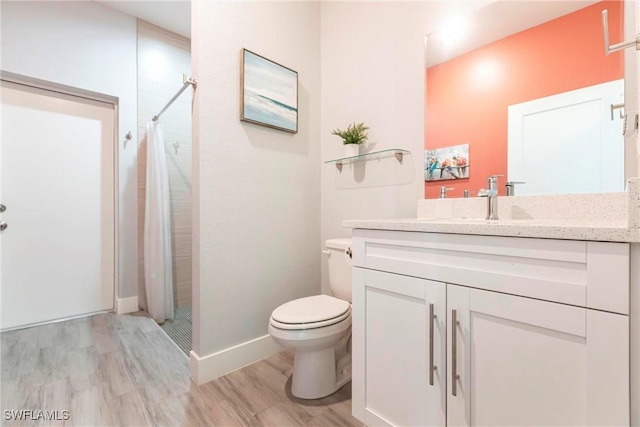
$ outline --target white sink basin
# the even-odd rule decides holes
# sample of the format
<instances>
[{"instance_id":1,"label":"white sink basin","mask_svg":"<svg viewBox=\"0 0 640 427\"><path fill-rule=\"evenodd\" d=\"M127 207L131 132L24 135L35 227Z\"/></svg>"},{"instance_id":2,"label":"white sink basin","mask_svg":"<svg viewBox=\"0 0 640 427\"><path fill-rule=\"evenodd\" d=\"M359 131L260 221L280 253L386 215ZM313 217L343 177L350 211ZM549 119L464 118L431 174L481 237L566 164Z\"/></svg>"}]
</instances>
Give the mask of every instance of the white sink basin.
<instances>
[{"instance_id":1,"label":"white sink basin","mask_svg":"<svg viewBox=\"0 0 640 427\"><path fill-rule=\"evenodd\" d=\"M422 222L454 223L484 224L493 224L498 225L513 224L517 224L524 225L528 223L533 223L537 221L530 219L509 219L489 220L482 218L421 218L416 220Z\"/></svg>"}]
</instances>

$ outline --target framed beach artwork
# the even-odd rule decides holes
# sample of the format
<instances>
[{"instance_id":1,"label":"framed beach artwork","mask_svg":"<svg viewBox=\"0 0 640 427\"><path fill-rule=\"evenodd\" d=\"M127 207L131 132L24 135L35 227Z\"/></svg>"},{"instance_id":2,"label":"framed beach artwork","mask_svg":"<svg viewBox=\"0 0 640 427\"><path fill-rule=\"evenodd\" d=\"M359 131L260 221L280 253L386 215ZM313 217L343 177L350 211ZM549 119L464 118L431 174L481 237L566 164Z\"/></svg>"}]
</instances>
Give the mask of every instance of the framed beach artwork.
<instances>
[{"instance_id":1,"label":"framed beach artwork","mask_svg":"<svg viewBox=\"0 0 640 427\"><path fill-rule=\"evenodd\" d=\"M246 49L242 49L241 90L241 120L297 134L298 128L298 73L290 69L265 58Z\"/></svg>"},{"instance_id":2,"label":"framed beach artwork","mask_svg":"<svg viewBox=\"0 0 640 427\"><path fill-rule=\"evenodd\" d=\"M454 179L469 178L469 144L463 144L461 145L453 146L430 150L425 150L425 181L453 180Z\"/></svg>"}]
</instances>

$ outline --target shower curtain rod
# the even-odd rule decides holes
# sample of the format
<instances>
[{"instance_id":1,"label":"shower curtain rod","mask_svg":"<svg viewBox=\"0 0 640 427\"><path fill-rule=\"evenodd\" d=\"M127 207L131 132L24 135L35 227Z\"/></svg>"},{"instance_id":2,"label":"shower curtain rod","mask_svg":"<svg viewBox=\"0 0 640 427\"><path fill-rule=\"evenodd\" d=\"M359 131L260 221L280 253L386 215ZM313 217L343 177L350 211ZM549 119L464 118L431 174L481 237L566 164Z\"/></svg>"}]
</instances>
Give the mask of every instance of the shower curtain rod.
<instances>
[{"instance_id":1,"label":"shower curtain rod","mask_svg":"<svg viewBox=\"0 0 640 427\"><path fill-rule=\"evenodd\" d=\"M183 73L183 86L179 90L164 107L157 115L153 116L152 120L157 121L158 119L184 91L188 86L192 85L194 89L197 87L197 82L193 79L187 79L187 75Z\"/></svg>"}]
</instances>

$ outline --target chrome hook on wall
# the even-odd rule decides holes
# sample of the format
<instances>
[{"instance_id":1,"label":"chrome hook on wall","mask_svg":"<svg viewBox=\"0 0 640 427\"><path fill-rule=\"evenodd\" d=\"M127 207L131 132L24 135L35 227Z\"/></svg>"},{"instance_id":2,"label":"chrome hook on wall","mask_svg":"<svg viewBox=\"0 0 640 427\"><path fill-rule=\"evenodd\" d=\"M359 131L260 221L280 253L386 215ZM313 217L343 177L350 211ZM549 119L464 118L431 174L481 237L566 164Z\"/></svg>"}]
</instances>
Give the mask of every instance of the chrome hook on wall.
<instances>
[{"instance_id":1,"label":"chrome hook on wall","mask_svg":"<svg viewBox=\"0 0 640 427\"><path fill-rule=\"evenodd\" d=\"M132 140L132 133L133 132L129 131L125 134L125 139L123 145L125 149L127 147L127 143Z\"/></svg>"},{"instance_id":2,"label":"chrome hook on wall","mask_svg":"<svg viewBox=\"0 0 640 427\"><path fill-rule=\"evenodd\" d=\"M174 141L172 145L175 151L175 155L178 155L178 150L180 146L180 145L179 141L175 140L177 141Z\"/></svg>"},{"instance_id":3,"label":"chrome hook on wall","mask_svg":"<svg viewBox=\"0 0 640 427\"><path fill-rule=\"evenodd\" d=\"M640 34L636 34L636 40L617 43L613 45L609 45L609 39L608 16L608 12L606 9L602 11L602 21L604 37L605 51L605 55L609 55L610 53L625 49L629 47L635 46L636 50L640 50Z\"/></svg>"},{"instance_id":4,"label":"chrome hook on wall","mask_svg":"<svg viewBox=\"0 0 640 427\"><path fill-rule=\"evenodd\" d=\"M610 107L611 120L614 120L614 110L618 110L620 119L624 119L625 115L623 114L623 110L625 106L623 102L618 104L611 104Z\"/></svg>"}]
</instances>

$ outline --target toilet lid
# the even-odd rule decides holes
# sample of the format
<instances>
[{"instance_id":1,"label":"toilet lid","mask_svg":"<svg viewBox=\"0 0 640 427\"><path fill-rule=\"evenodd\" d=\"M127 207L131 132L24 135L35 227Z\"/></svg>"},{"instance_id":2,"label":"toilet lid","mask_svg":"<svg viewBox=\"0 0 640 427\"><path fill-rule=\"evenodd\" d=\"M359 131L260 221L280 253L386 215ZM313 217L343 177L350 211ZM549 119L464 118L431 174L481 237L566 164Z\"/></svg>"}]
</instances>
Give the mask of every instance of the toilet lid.
<instances>
[{"instance_id":1,"label":"toilet lid","mask_svg":"<svg viewBox=\"0 0 640 427\"><path fill-rule=\"evenodd\" d=\"M326 295L317 295L298 299L285 303L274 310L271 317L278 322L289 324L303 324L320 322L338 317L345 314L350 309L350 304L346 301Z\"/></svg>"}]
</instances>

